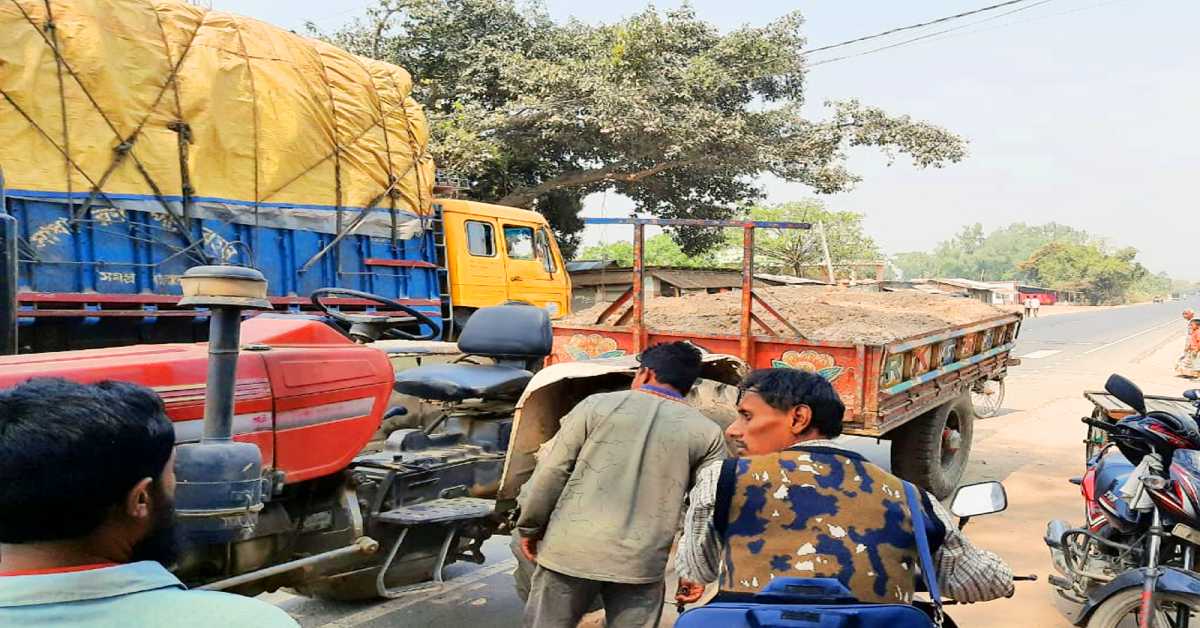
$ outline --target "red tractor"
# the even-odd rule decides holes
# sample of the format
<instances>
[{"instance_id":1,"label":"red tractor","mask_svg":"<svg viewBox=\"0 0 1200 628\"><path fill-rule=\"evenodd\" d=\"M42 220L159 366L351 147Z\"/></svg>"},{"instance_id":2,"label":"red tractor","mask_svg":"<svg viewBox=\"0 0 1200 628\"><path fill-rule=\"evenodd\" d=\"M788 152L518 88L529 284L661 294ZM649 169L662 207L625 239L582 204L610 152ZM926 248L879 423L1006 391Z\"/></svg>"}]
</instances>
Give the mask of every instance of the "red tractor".
<instances>
[{"instance_id":1,"label":"red tractor","mask_svg":"<svg viewBox=\"0 0 1200 628\"><path fill-rule=\"evenodd\" d=\"M139 383L158 391L175 426L177 442L177 509L187 548L175 572L188 584L252 594L288 585L310 594L341 599L394 596L408 585L441 577L442 567L456 560L484 561L479 546L503 524L504 508L497 509L495 500L512 428L515 403L552 347L551 327L545 310L521 304L480 309L462 333L458 347L466 358L454 364L429 365L394 373L387 353L369 343L387 337L423 340L409 331L427 315L383 297L332 289L318 291L312 299L337 325L313 316L262 314L243 321L243 310L268 307L263 276L253 268L206 266L190 269L184 277L184 304L210 309L210 343L154 345L0 357L0 386L9 386L33 377L54 376L85 382L114 379ZM396 430L383 442L376 437L385 413L403 413L405 408L390 406L393 390L440 404L439 420L420 429ZM374 299L387 314L345 314L322 303L329 295Z\"/></svg>"}]
</instances>

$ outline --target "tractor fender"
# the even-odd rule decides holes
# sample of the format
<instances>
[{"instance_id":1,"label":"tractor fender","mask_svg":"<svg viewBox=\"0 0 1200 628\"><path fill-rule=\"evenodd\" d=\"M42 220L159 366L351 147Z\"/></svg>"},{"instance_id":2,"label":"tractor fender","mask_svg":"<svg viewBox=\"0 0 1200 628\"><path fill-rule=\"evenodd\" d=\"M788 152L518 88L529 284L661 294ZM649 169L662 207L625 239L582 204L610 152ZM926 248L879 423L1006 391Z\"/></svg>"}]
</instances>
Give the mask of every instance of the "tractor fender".
<instances>
[{"instance_id":1,"label":"tractor fender","mask_svg":"<svg viewBox=\"0 0 1200 628\"><path fill-rule=\"evenodd\" d=\"M1147 576L1148 568L1142 567L1124 572L1105 585L1090 592L1088 598L1075 622L1075 626L1085 626L1095 610L1111 597L1125 590L1134 588L1141 589ZM1159 567L1161 572L1157 581L1156 591L1196 596L1200 596L1200 577L1190 572L1172 567Z\"/></svg>"}]
</instances>

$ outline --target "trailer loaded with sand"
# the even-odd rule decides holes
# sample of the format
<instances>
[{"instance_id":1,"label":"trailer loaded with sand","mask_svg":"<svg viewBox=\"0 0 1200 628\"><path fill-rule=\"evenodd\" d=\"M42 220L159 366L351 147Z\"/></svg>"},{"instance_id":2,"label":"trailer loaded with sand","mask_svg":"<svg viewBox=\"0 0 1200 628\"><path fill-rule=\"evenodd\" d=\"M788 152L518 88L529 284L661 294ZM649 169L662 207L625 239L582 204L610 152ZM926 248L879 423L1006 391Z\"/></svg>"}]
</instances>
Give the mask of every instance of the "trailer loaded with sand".
<instances>
[{"instance_id":1,"label":"trailer loaded with sand","mask_svg":"<svg viewBox=\"0 0 1200 628\"><path fill-rule=\"evenodd\" d=\"M1008 367L1017 363L1009 357L1021 325L1021 316L978 301L912 292L868 293L837 287L794 286L761 289L753 286L753 229L761 224L737 222L712 226L745 228L746 238L742 291L645 299L640 279L642 264L635 253L634 287L614 302L582 311L556 324L553 363L632 355L655 343L688 340L708 352L737 356L752 368L776 367L800 369L819 373L831 382L845 403L844 433L890 439L893 471L943 497L953 493L969 458L975 417L993 415L999 408ZM629 219L635 225L635 245L645 224L700 221L659 221Z\"/></svg>"}]
</instances>

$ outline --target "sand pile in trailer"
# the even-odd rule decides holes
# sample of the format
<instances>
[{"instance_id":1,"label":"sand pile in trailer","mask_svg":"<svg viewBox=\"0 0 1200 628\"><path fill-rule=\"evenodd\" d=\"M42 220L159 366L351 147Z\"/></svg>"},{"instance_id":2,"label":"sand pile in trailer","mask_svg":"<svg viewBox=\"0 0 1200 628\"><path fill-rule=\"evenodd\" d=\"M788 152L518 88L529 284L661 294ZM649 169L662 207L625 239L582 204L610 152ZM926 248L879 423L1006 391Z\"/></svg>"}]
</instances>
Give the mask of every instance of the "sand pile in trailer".
<instances>
[{"instance_id":1,"label":"sand pile in trailer","mask_svg":"<svg viewBox=\"0 0 1200 628\"><path fill-rule=\"evenodd\" d=\"M757 293L798 329L806 339L860 343L883 343L919 334L935 332L951 326L969 323L1003 315L1008 311L975 300L911 292L876 293L855 291L833 287L787 286L755 289ZM695 294L679 297L658 297L647 301L646 326L654 329L701 333L738 334L741 306L741 292L726 292L717 294ZM603 303L567 316L563 323L575 325L591 325L608 304ZM754 311L781 336L795 335L756 303ZM763 334L768 332L755 323L754 333Z\"/></svg>"}]
</instances>

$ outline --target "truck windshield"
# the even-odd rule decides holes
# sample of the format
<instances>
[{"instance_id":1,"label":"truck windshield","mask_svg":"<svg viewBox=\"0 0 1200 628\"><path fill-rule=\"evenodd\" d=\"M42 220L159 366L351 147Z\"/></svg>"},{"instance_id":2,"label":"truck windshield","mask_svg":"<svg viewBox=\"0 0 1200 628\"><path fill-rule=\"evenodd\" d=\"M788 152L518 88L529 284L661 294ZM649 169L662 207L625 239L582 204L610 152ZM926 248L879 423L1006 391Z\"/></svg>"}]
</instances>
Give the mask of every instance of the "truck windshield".
<instances>
[{"instance_id":1,"label":"truck windshield","mask_svg":"<svg viewBox=\"0 0 1200 628\"><path fill-rule=\"evenodd\" d=\"M534 236L533 229L529 227L504 225L504 235L507 255L511 259L533 260L535 256L534 249Z\"/></svg>"}]
</instances>

